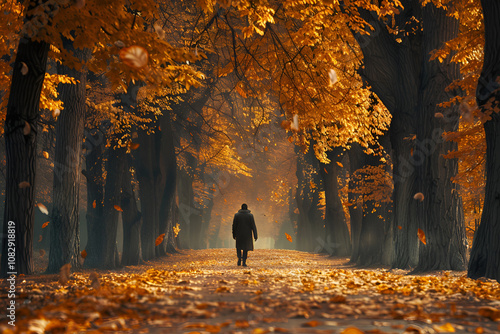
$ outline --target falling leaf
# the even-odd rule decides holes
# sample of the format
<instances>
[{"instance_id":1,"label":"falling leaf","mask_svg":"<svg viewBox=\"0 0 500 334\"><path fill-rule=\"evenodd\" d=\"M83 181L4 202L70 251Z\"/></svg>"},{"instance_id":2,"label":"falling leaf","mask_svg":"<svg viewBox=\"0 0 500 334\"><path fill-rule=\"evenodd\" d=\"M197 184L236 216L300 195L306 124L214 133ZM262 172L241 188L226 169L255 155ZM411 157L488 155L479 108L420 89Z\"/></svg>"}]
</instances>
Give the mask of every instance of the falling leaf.
<instances>
[{"instance_id":1,"label":"falling leaf","mask_svg":"<svg viewBox=\"0 0 500 334\"><path fill-rule=\"evenodd\" d=\"M402 230L402 226L398 226L398 229Z\"/></svg>"},{"instance_id":2,"label":"falling leaf","mask_svg":"<svg viewBox=\"0 0 500 334\"><path fill-rule=\"evenodd\" d=\"M434 114L435 118L444 118L444 115L442 113L438 112Z\"/></svg>"},{"instance_id":3,"label":"falling leaf","mask_svg":"<svg viewBox=\"0 0 500 334\"><path fill-rule=\"evenodd\" d=\"M49 153L45 151L43 151L42 154L44 157L44 158L49 159Z\"/></svg>"},{"instance_id":4,"label":"falling leaf","mask_svg":"<svg viewBox=\"0 0 500 334\"><path fill-rule=\"evenodd\" d=\"M325 166L324 171L327 175L328 173L328 172Z\"/></svg>"},{"instance_id":5,"label":"falling leaf","mask_svg":"<svg viewBox=\"0 0 500 334\"><path fill-rule=\"evenodd\" d=\"M413 156L414 149L412 147L410 151L410 156Z\"/></svg>"},{"instance_id":6,"label":"falling leaf","mask_svg":"<svg viewBox=\"0 0 500 334\"><path fill-rule=\"evenodd\" d=\"M82 250L80 254L83 259L85 259L87 257L87 253L86 250Z\"/></svg>"},{"instance_id":7,"label":"falling leaf","mask_svg":"<svg viewBox=\"0 0 500 334\"><path fill-rule=\"evenodd\" d=\"M329 80L330 86L333 86L338 80L337 74L335 70L334 69L330 69L329 74Z\"/></svg>"},{"instance_id":8,"label":"falling leaf","mask_svg":"<svg viewBox=\"0 0 500 334\"><path fill-rule=\"evenodd\" d=\"M25 136L29 135L31 131L31 127L29 123L26 121L25 120L25 125L23 129L23 135Z\"/></svg>"},{"instance_id":9,"label":"falling leaf","mask_svg":"<svg viewBox=\"0 0 500 334\"><path fill-rule=\"evenodd\" d=\"M41 242L43 239L42 235L39 235L39 239L38 242Z\"/></svg>"},{"instance_id":10,"label":"falling leaf","mask_svg":"<svg viewBox=\"0 0 500 334\"><path fill-rule=\"evenodd\" d=\"M47 222L45 222L42 226L42 228L44 228L48 226L49 222L48 220Z\"/></svg>"},{"instance_id":11,"label":"falling leaf","mask_svg":"<svg viewBox=\"0 0 500 334\"><path fill-rule=\"evenodd\" d=\"M415 194L414 197L415 200L419 200L421 203L424 199L424 197L423 193L419 192Z\"/></svg>"},{"instance_id":12,"label":"falling leaf","mask_svg":"<svg viewBox=\"0 0 500 334\"><path fill-rule=\"evenodd\" d=\"M21 66L21 71L22 75L26 75L27 74L29 70L27 64L23 62L21 62L22 68Z\"/></svg>"},{"instance_id":13,"label":"falling leaf","mask_svg":"<svg viewBox=\"0 0 500 334\"><path fill-rule=\"evenodd\" d=\"M425 245L426 245L426 237L424 231L419 228L418 227L418 232L417 232L419 240Z\"/></svg>"},{"instance_id":14,"label":"falling leaf","mask_svg":"<svg viewBox=\"0 0 500 334\"><path fill-rule=\"evenodd\" d=\"M364 332L355 327L349 327L345 329L340 333L343 334L364 334Z\"/></svg>"},{"instance_id":15,"label":"falling leaf","mask_svg":"<svg viewBox=\"0 0 500 334\"><path fill-rule=\"evenodd\" d=\"M400 38L396 38L396 42L398 43L402 43L402 39Z\"/></svg>"},{"instance_id":16,"label":"falling leaf","mask_svg":"<svg viewBox=\"0 0 500 334\"><path fill-rule=\"evenodd\" d=\"M297 207L294 211L295 214L299 214L299 210Z\"/></svg>"},{"instance_id":17,"label":"falling leaf","mask_svg":"<svg viewBox=\"0 0 500 334\"><path fill-rule=\"evenodd\" d=\"M44 249L40 249L39 252L40 257L44 257L45 254L45 250Z\"/></svg>"},{"instance_id":18,"label":"falling leaf","mask_svg":"<svg viewBox=\"0 0 500 334\"><path fill-rule=\"evenodd\" d=\"M59 283L62 285L66 285L68 282L70 274L71 264L69 263L67 263L60 268L59 279Z\"/></svg>"},{"instance_id":19,"label":"falling leaf","mask_svg":"<svg viewBox=\"0 0 500 334\"><path fill-rule=\"evenodd\" d=\"M298 114L295 114L293 117L293 121L290 126L290 129L295 131L299 131L299 127Z\"/></svg>"},{"instance_id":20,"label":"falling leaf","mask_svg":"<svg viewBox=\"0 0 500 334\"><path fill-rule=\"evenodd\" d=\"M164 233L160 235L156 238L155 245L156 246L160 245L163 241L165 236L165 233Z\"/></svg>"},{"instance_id":21,"label":"falling leaf","mask_svg":"<svg viewBox=\"0 0 500 334\"><path fill-rule=\"evenodd\" d=\"M114 205L114 207L113 205L114 209L120 212L123 212L123 209L118 205Z\"/></svg>"},{"instance_id":22,"label":"falling leaf","mask_svg":"<svg viewBox=\"0 0 500 334\"><path fill-rule=\"evenodd\" d=\"M20 182L18 186L20 189L24 189L25 188L30 187L30 183L26 181L21 181L23 182Z\"/></svg>"},{"instance_id":23,"label":"falling leaf","mask_svg":"<svg viewBox=\"0 0 500 334\"><path fill-rule=\"evenodd\" d=\"M96 200L94 200L92 204L92 207L95 208L96 208Z\"/></svg>"},{"instance_id":24,"label":"falling leaf","mask_svg":"<svg viewBox=\"0 0 500 334\"><path fill-rule=\"evenodd\" d=\"M134 143L130 141L128 145L131 150L135 150L141 145L138 143Z\"/></svg>"},{"instance_id":25,"label":"falling leaf","mask_svg":"<svg viewBox=\"0 0 500 334\"><path fill-rule=\"evenodd\" d=\"M292 238L289 234L285 232L286 239L290 242L292 242Z\"/></svg>"},{"instance_id":26,"label":"falling leaf","mask_svg":"<svg viewBox=\"0 0 500 334\"><path fill-rule=\"evenodd\" d=\"M336 162L339 167L343 168L343 164L339 162Z\"/></svg>"},{"instance_id":27,"label":"falling leaf","mask_svg":"<svg viewBox=\"0 0 500 334\"><path fill-rule=\"evenodd\" d=\"M268 151L268 147L266 145L264 148L264 151Z\"/></svg>"},{"instance_id":28,"label":"falling leaf","mask_svg":"<svg viewBox=\"0 0 500 334\"><path fill-rule=\"evenodd\" d=\"M447 323L443 325L434 325L433 328L436 332L441 333L450 333L455 332L455 329L452 324L448 323Z\"/></svg>"},{"instance_id":29,"label":"falling leaf","mask_svg":"<svg viewBox=\"0 0 500 334\"><path fill-rule=\"evenodd\" d=\"M60 115L60 111L58 108L52 111L52 117L58 119L56 118Z\"/></svg>"},{"instance_id":30,"label":"falling leaf","mask_svg":"<svg viewBox=\"0 0 500 334\"><path fill-rule=\"evenodd\" d=\"M39 209L43 214L48 215L49 213L45 205L41 203L37 203L37 205Z\"/></svg>"},{"instance_id":31,"label":"falling leaf","mask_svg":"<svg viewBox=\"0 0 500 334\"><path fill-rule=\"evenodd\" d=\"M120 59L128 66L136 69L140 69L147 65L148 61L148 53L145 48L140 46L134 45L127 48L120 49L119 55Z\"/></svg>"}]
</instances>

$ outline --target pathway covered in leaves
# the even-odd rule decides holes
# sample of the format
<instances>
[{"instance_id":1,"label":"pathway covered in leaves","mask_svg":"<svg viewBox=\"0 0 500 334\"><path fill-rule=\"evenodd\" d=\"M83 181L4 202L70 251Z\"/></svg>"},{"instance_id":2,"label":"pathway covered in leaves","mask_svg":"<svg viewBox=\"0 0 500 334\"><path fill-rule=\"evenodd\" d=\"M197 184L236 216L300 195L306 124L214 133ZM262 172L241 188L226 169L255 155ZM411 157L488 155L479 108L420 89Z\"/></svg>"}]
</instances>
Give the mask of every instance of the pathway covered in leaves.
<instances>
[{"instance_id":1,"label":"pathway covered in leaves","mask_svg":"<svg viewBox=\"0 0 500 334\"><path fill-rule=\"evenodd\" d=\"M66 285L62 286L57 275L44 275L18 278L17 289L16 328L8 326L3 315L0 329L4 332L60 333L90 331L98 332L163 333L362 333L434 333L439 332L500 333L500 284L489 280L470 280L462 273L441 272L426 276L412 276L386 270L359 270L345 265L348 259L332 259L323 255L284 250L258 250L249 253L248 268L236 266L235 249L217 249L212 250L191 250L150 262L145 265L109 272L84 271L71 273ZM6 310L5 285L3 281L2 288L1 310Z\"/></svg>"}]
</instances>

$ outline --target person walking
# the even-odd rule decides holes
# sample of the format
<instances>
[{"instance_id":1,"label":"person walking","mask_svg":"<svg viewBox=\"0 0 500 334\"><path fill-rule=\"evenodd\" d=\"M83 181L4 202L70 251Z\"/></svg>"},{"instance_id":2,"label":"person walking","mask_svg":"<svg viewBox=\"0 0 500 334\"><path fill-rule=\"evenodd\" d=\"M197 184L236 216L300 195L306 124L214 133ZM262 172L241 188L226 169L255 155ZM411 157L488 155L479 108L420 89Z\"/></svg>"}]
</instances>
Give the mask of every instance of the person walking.
<instances>
[{"instance_id":1,"label":"person walking","mask_svg":"<svg viewBox=\"0 0 500 334\"><path fill-rule=\"evenodd\" d=\"M233 221L232 229L233 237L236 241L236 247L238 260L237 265L240 266L241 264L246 267L247 266L246 262L248 251L253 251L254 247L253 246L252 233L256 242L258 238L257 235L257 231L253 215L248 208L247 204L242 204L241 208L235 215Z\"/></svg>"}]
</instances>

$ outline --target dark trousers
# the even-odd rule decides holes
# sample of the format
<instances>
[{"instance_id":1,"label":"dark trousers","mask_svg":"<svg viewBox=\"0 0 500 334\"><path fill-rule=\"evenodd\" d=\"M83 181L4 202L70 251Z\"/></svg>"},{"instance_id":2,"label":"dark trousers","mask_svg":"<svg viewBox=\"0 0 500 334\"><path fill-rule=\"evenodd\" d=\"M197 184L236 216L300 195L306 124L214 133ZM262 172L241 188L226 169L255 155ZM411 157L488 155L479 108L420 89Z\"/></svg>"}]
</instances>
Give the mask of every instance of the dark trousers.
<instances>
[{"instance_id":1,"label":"dark trousers","mask_svg":"<svg viewBox=\"0 0 500 334\"><path fill-rule=\"evenodd\" d=\"M248 250L237 249L237 255L238 259L241 259L246 260L247 258ZM243 252L243 256L242 254Z\"/></svg>"}]
</instances>

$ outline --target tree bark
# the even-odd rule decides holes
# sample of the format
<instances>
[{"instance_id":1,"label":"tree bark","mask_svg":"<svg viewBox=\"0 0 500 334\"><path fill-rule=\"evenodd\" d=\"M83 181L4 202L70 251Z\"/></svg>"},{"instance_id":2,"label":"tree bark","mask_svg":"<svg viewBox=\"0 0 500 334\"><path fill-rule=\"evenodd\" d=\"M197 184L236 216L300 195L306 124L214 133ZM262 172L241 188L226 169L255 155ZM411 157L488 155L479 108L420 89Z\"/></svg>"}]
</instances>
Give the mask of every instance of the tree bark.
<instances>
[{"instance_id":1,"label":"tree bark","mask_svg":"<svg viewBox=\"0 0 500 334\"><path fill-rule=\"evenodd\" d=\"M483 10L485 31L484 62L476 93L477 102L483 112L491 114L491 119L484 123L487 148L486 157L486 183L484 205L480 224L475 236L472 247L468 271L468 276L472 278L486 277L500 281L500 232L500 179L499 175L500 165L500 118L498 112L500 101L500 26L498 19L500 15L500 3L495 0L481 0Z\"/></svg>"},{"instance_id":2,"label":"tree bark","mask_svg":"<svg viewBox=\"0 0 500 334\"><path fill-rule=\"evenodd\" d=\"M127 163L124 169L124 174L122 180L121 208L123 209L122 219L123 225L123 250L121 262L122 266L142 264L141 243L141 236L142 215L137 206L137 203L133 187L129 163Z\"/></svg>"},{"instance_id":3,"label":"tree bark","mask_svg":"<svg viewBox=\"0 0 500 334\"><path fill-rule=\"evenodd\" d=\"M325 214L325 232L326 237L324 247L327 253L333 256L348 256L351 252L351 245L348 227L347 228L346 219L339 193L340 189L338 185L338 181L339 173L341 168L338 164L343 159L343 148L339 147L331 150L326 154L331 163L327 164L321 163L319 171L323 181L323 186L325 190L326 209Z\"/></svg>"},{"instance_id":4,"label":"tree bark","mask_svg":"<svg viewBox=\"0 0 500 334\"><path fill-rule=\"evenodd\" d=\"M75 79L76 84L60 84L58 88L60 98L64 105L64 109L57 120L56 129L56 143L54 163L53 196L53 201L49 259L47 273L57 273L64 264L71 263L72 268L80 268L79 257L80 242L79 235L79 209L81 174L81 162L86 104L86 83L87 71L85 67L80 71L58 64L58 74L63 74ZM79 59L84 60L88 57L90 51L75 50L70 41L65 40L64 45L66 50L74 53Z\"/></svg>"},{"instance_id":5,"label":"tree bark","mask_svg":"<svg viewBox=\"0 0 500 334\"><path fill-rule=\"evenodd\" d=\"M351 238L352 249L349 263L356 263L359 257L361 228L363 215L363 204L362 197L358 194L353 193L352 191L356 186L353 177L354 172L363 167L363 161L362 157L363 153L360 145L354 142L348 152L349 156L350 174L349 190L350 189L348 196L350 204L349 209L350 216Z\"/></svg>"},{"instance_id":6,"label":"tree bark","mask_svg":"<svg viewBox=\"0 0 500 334\"><path fill-rule=\"evenodd\" d=\"M443 140L441 136L443 131L456 131L458 127L459 115L457 106L444 110L437 105L450 100L456 94L444 90L454 81L460 79L460 73L458 65L451 62L451 56L442 62L436 60L430 61L430 52L441 47L446 42L457 36L459 31L459 21L447 15L445 10L437 8L430 2L423 9L423 47L422 72L420 86L420 95L418 107L418 122L417 139L413 155L417 168L417 191L423 193L424 199L417 207L417 217L419 221L419 226L424 232L426 236L426 245L420 244L419 261L414 272L423 272L437 270L464 270L466 261L466 239L462 203L458 193L457 185L450 179L458 173L458 159L446 159L442 156L457 149L457 143ZM437 112L445 113L445 118L435 118Z\"/></svg>"},{"instance_id":7,"label":"tree bark","mask_svg":"<svg viewBox=\"0 0 500 334\"><path fill-rule=\"evenodd\" d=\"M37 128L39 112L39 102L45 74L49 44L44 42L32 41L22 37L20 41L14 65L5 123L6 167L6 191L2 242L1 275L5 276L10 272L29 275L33 273L34 267L32 258L33 254L34 211L35 201L34 197L36 166ZM24 63L27 67L28 71L25 76L21 73ZM28 182L30 186L23 188L19 187L20 182ZM14 265L8 258L14 256ZM14 246L8 241L13 237Z\"/></svg>"}]
</instances>

